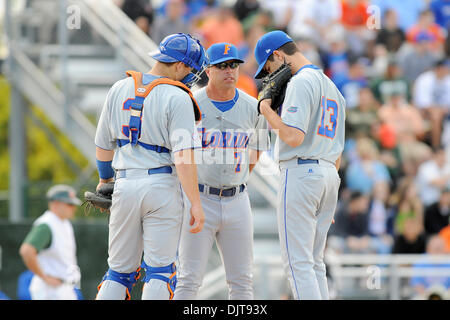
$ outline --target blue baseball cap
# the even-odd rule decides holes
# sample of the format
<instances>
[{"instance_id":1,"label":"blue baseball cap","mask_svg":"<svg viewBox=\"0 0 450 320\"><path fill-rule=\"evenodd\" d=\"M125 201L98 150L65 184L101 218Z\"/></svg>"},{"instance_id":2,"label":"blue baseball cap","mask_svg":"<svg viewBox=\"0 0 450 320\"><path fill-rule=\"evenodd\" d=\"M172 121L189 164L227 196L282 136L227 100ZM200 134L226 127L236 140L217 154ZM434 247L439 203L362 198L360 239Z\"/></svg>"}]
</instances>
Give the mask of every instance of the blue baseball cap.
<instances>
[{"instance_id":1,"label":"blue baseball cap","mask_svg":"<svg viewBox=\"0 0 450 320\"><path fill-rule=\"evenodd\" d=\"M244 63L244 60L240 59L237 48L233 44L227 43L217 43L212 45L211 45L207 52L210 60L209 64L212 65L218 64L222 62L231 60L235 60L241 63Z\"/></svg>"},{"instance_id":2,"label":"blue baseball cap","mask_svg":"<svg viewBox=\"0 0 450 320\"><path fill-rule=\"evenodd\" d=\"M282 31L278 30L267 33L259 39L256 45L254 53L256 60L258 64L258 68L256 72L254 77L257 79L261 78L261 71L266 63L268 58L272 55L273 51L278 49L285 44L289 42L293 42L292 38Z\"/></svg>"}]
</instances>

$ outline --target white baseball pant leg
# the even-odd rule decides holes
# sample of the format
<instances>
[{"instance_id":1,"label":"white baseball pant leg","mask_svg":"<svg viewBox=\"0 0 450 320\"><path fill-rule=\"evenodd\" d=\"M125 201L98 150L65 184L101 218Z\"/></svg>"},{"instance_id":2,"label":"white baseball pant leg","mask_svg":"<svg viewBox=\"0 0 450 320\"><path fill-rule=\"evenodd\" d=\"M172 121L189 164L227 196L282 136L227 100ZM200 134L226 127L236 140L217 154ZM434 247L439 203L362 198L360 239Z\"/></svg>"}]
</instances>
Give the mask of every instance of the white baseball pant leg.
<instances>
[{"instance_id":1,"label":"white baseball pant leg","mask_svg":"<svg viewBox=\"0 0 450 320\"><path fill-rule=\"evenodd\" d=\"M207 265L210 252L214 242L216 242L224 265L229 292L229 300L253 300L253 284L252 280L253 260L253 218L247 191L244 191L232 197L220 197L213 195L201 193L201 200L205 215L205 224L201 232L197 234L190 234L189 229L189 209L190 205L187 200L187 210L183 223L183 228L179 254L179 277L174 299L179 300L192 300L197 298L198 291L202 284Z\"/></svg>"},{"instance_id":2,"label":"white baseball pant leg","mask_svg":"<svg viewBox=\"0 0 450 320\"><path fill-rule=\"evenodd\" d=\"M281 170L281 181L279 193L278 222L279 236L283 265L293 293L294 299L310 300L321 299L329 299L328 289L324 259L324 251L328 232L335 212L340 181L337 171L333 164L325 162L318 164L306 164L290 166Z\"/></svg>"},{"instance_id":3,"label":"white baseball pant leg","mask_svg":"<svg viewBox=\"0 0 450 320\"><path fill-rule=\"evenodd\" d=\"M146 175L138 171L127 170L127 178L117 179L115 186L109 224L109 252L108 262L109 268L117 272L127 274L135 271L141 266L142 252L146 264L153 267L163 267L176 261L177 252L181 230L183 206L179 181L174 174L160 174ZM122 300L126 298L127 287L117 282L110 280L104 280L95 299L102 300ZM169 299L170 295L166 282L156 279L152 279L143 286L142 299ZM171 274L162 274L167 277Z\"/></svg>"}]
</instances>

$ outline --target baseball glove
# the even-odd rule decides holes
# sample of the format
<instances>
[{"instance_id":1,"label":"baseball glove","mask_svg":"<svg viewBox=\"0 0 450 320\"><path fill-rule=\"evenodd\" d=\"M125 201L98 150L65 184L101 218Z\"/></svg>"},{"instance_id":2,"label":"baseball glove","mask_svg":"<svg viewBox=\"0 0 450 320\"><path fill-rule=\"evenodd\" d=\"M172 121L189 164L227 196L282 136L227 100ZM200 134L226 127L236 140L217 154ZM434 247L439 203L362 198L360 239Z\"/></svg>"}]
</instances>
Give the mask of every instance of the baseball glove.
<instances>
[{"instance_id":1,"label":"baseball glove","mask_svg":"<svg viewBox=\"0 0 450 320\"><path fill-rule=\"evenodd\" d=\"M278 112L278 110L282 104L284 99L287 85L292 76L290 64L284 63L275 71L264 78L262 84L262 88L258 96L258 113L260 113L260 104L262 100L267 99L272 99L271 107L274 111Z\"/></svg>"},{"instance_id":2,"label":"baseball glove","mask_svg":"<svg viewBox=\"0 0 450 320\"><path fill-rule=\"evenodd\" d=\"M114 181L112 181L101 185L95 192L86 191L84 194L85 201L84 201L83 205L86 205L85 210L89 211L91 207L98 209L103 212L109 212L112 202L112 196L114 188Z\"/></svg>"}]
</instances>

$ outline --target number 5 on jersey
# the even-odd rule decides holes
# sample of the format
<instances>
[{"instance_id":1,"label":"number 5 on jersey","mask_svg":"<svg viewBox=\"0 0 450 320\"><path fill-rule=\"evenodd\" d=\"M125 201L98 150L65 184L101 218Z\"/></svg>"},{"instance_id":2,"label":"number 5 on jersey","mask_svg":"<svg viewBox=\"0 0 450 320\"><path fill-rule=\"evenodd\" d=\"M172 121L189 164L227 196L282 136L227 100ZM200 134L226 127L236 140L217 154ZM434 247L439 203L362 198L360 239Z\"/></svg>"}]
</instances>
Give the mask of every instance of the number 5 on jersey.
<instances>
[{"instance_id":1,"label":"number 5 on jersey","mask_svg":"<svg viewBox=\"0 0 450 320\"><path fill-rule=\"evenodd\" d=\"M318 128L317 134L331 139L335 137L337 121L338 113L338 106L335 100L326 99L325 97L322 97L321 102L322 115L320 124Z\"/></svg>"}]
</instances>

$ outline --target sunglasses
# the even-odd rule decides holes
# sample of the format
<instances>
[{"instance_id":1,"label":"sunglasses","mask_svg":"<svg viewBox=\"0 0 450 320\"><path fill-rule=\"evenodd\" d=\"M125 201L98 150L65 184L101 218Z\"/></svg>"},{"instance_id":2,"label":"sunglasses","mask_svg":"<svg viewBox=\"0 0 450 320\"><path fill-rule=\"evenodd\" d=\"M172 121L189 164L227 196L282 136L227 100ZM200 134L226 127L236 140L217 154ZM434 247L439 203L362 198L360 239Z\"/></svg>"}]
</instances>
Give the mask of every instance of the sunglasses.
<instances>
[{"instance_id":1,"label":"sunglasses","mask_svg":"<svg viewBox=\"0 0 450 320\"><path fill-rule=\"evenodd\" d=\"M239 65L240 63L236 61L231 61L233 62L223 62L218 64L212 65L215 67L219 68L220 70L224 70L228 67L230 67L232 69L236 69Z\"/></svg>"}]
</instances>

